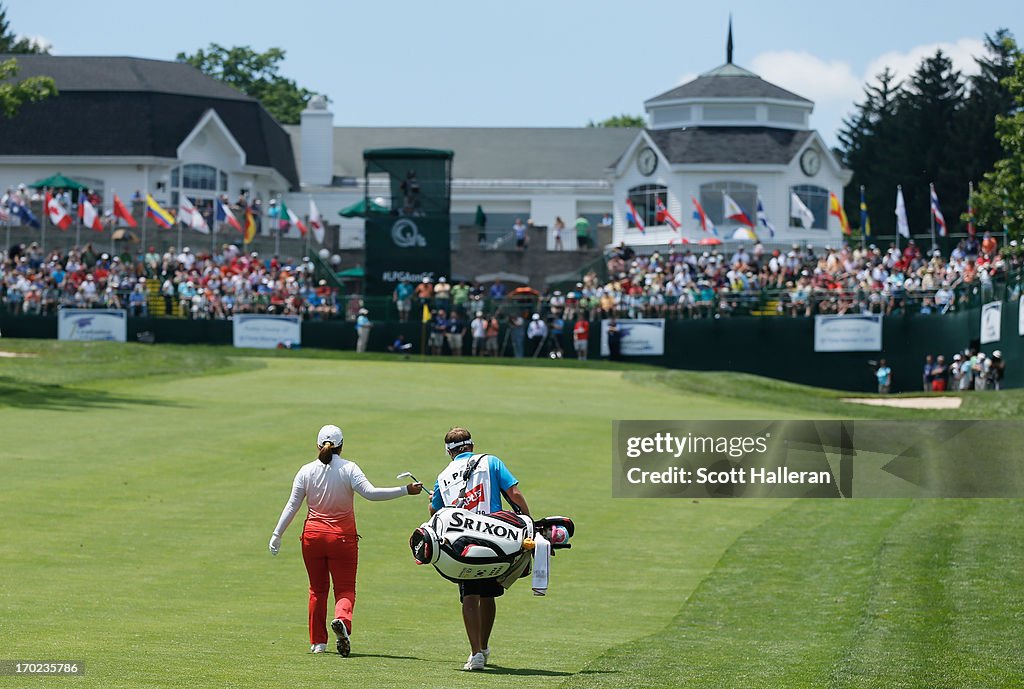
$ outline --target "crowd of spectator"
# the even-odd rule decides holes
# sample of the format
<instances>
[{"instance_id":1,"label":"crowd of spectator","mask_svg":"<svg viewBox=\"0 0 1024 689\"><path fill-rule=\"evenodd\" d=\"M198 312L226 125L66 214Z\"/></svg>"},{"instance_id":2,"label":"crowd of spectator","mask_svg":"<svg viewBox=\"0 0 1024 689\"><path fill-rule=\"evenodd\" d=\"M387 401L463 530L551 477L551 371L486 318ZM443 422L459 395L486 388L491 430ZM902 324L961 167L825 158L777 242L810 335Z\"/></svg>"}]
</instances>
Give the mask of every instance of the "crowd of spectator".
<instances>
[{"instance_id":1,"label":"crowd of spectator","mask_svg":"<svg viewBox=\"0 0 1024 689\"><path fill-rule=\"evenodd\" d=\"M947 258L937 249L923 251L912 239L901 249L892 247L884 251L875 245L827 247L822 251L795 245L788 251L768 250L759 243L748 249L741 244L733 252L676 250L642 256L622 243L611 252L607 262L609 280L601 281L592 273L577 288L588 309L593 309L596 299L601 313L632 317L704 317L754 311L768 306L781 315L804 316L815 314L873 313L886 315L905 312L948 313L977 294L984 296L992 291L995 282L1021 270L1023 254L1017 250L1017 241L1010 242L1008 257L1004 257L995 239L987 232L980 241L973 237L960 241Z\"/></svg>"},{"instance_id":2,"label":"crowd of spectator","mask_svg":"<svg viewBox=\"0 0 1024 689\"><path fill-rule=\"evenodd\" d=\"M479 311L489 317L516 314L529 320L537 312L550 328L552 319L566 321L645 317L704 318L746 313L767 315L949 313L971 299L992 297L996 283L1007 282L1010 289L1019 289L1023 253L1011 241L1007 252L1000 252L994 239L986 233L980 241L970 238L960 241L946 258L936 250L924 251L911 240L901 250L846 246L821 250L794 245L789 251L768 250L761 244L725 252L716 249L693 251L684 246L643 256L621 243L608 254L603 278L593 269L571 288L540 291L525 285L513 288L498 280L488 283L440 278L399 283L389 301L364 298L357 289L342 300L336 289L315 278L314 264L307 258L297 260L240 251L236 245L223 245L219 251L194 253L187 247L159 252L153 247L135 257L110 255L88 245L68 251L43 251L37 243L12 247L5 253L0 280L0 299L8 313L51 314L60 306L128 308L133 315L150 315L149 293L156 292L163 301L163 313L188 318L224 319L235 313L295 314L310 319L345 318L355 322L361 308L369 308L375 320L420 320L424 307L433 320L441 310L456 331L472 322Z\"/></svg>"},{"instance_id":3,"label":"crowd of spectator","mask_svg":"<svg viewBox=\"0 0 1024 689\"><path fill-rule=\"evenodd\" d=\"M178 251L173 246L161 253L152 247L140 258L135 260L102 252L89 245L66 253L56 250L44 252L35 242L25 247L15 246L5 253L0 276L0 298L8 314L51 315L60 306L82 308L125 308L134 316L149 316L151 294L156 291L166 314L194 319L225 319L236 313L264 313L297 315L312 319L328 319L338 315L337 291L322 281L314 281L314 265L307 259L296 261L262 257L256 252L244 253L234 245L224 245L220 252L195 254L187 246Z\"/></svg>"},{"instance_id":4,"label":"crowd of spectator","mask_svg":"<svg viewBox=\"0 0 1024 689\"><path fill-rule=\"evenodd\" d=\"M922 372L922 386L924 391L941 391L950 390L955 391L1001 389L1005 373L1005 363L1000 350L994 350L989 356L978 349L969 348L954 354L948 359L943 355L927 355Z\"/></svg>"}]
</instances>

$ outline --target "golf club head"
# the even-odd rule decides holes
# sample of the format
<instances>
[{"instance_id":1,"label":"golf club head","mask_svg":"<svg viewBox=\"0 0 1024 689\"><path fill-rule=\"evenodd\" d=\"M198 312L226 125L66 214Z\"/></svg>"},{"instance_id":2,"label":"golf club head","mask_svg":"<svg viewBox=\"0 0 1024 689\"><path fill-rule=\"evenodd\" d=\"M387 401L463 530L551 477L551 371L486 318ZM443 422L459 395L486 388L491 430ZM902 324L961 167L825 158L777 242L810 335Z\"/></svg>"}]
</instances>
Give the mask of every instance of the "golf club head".
<instances>
[{"instance_id":1,"label":"golf club head","mask_svg":"<svg viewBox=\"0 0 1024 689\"><path fill-rule=\"evenodd\" d=\"M397 479L410 478L416 479L415 478L410 472L402 472L396 476Z\"/></svg>"}]
</instances>

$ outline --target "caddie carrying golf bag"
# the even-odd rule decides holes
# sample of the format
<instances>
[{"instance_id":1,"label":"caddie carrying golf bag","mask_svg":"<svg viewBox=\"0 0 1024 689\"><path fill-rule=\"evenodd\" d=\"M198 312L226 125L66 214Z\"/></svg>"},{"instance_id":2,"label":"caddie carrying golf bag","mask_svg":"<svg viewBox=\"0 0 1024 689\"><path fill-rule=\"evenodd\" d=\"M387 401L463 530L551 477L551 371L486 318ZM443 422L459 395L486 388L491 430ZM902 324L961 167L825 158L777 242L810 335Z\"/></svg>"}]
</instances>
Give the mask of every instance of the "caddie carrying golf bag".
<instances>
[{"instance_id":1,"label":"caddie carrying golf bag","mask_svg":"<svg viewBox=\"0 0 1024 689\"><path fill-rule=\"evenodd\" d=\"M571 548L569 540L574 532L573 521L566 517L549 517L536 521L509 511L501 511L489 514L479 514L460 508L443 508L413 532L409 544L417 564L432 564L441 576L453 581L494 578L507 589L515 580L528 574L530 570L531 558L538 536L551 543L551 549Z\"/></svg>"}]
</instances>

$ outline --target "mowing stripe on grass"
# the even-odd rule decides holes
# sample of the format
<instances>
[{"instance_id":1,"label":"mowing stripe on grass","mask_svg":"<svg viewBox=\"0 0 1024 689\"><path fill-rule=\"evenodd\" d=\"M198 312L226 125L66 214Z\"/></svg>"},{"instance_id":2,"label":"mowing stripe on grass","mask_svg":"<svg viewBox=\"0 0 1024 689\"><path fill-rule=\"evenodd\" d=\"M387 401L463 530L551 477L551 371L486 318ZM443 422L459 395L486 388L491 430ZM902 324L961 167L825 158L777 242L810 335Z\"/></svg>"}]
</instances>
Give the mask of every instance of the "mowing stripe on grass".
<instances>
[{"instance_id":1,"label":"mowing stripe on grass","mask_svg":"<svg viewBox=\"0 0 1024 689\"><path fill-rule=\"evenodd\" d=\"M1024 679L1024 664L1019 653L1024 607L1017 579L1024 561L1019 534L1006 542L1006 531L1020 533L1024 518L1021 501L861 501L802 501L746 533L732 546L663 632L611 650L563 685L569 687L618 687L627 676L631 687L892 687L1020 686Z\"/></svg>"}]
</instances>

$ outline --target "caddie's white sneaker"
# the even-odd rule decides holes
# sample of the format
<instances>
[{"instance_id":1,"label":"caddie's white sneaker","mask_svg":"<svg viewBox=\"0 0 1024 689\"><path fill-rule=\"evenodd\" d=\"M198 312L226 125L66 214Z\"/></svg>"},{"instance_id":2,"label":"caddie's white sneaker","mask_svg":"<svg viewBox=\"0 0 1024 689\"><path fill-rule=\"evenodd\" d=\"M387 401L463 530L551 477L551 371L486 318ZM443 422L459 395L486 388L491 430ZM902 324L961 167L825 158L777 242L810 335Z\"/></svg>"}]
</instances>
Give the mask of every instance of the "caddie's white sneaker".
<instances>
[{"instance_id":1,"label":"caddie's white sneaker","mask_svg":"<svg viewBox=\"0 0 1024 689\"><path fill-rule=\"evenodd\" d=\"M324 642L319 644L315 644L311 645L311 653L317 654L321 653L325 653L327 649L327 646Z\"/></svg>"},{"instance_id":2,"label":"caddie's white sneaker","mask_svg":"<svg viewBox=\"0 0 1024 689\"><path fill-rule=\"evenodd\" d=\"M482 652L470 655L463 668L464 670L469 671L483 670L486 663L486 659L483 653Z\"/></svg>"},{"instance_id":3,"label":"caddie's white sneaker","mask_svg":"<svg viewBox=\"0 0 1024 689\"><path fill-rule=\"evenodd\" d=\"M331 627L337 637L336 646L338 653L343 657L349 657L351 648L349 632L343 620L339 619L332 620Z\"/></svg>"}]
</instances>

